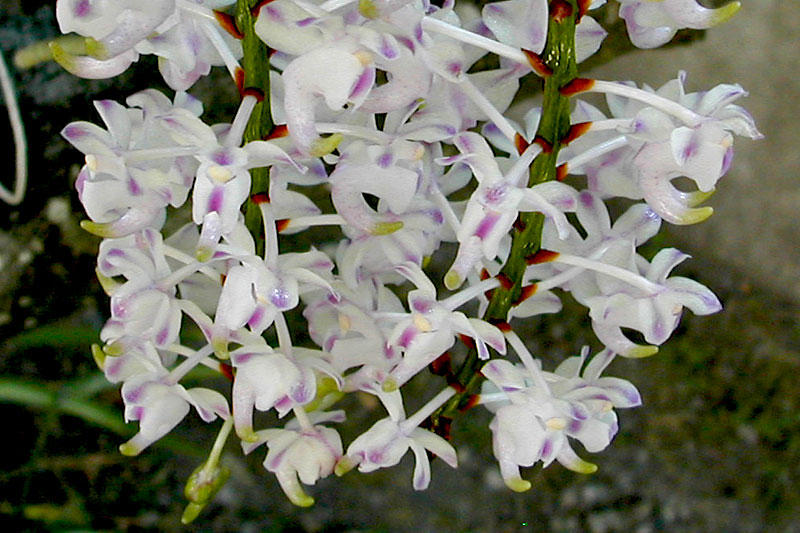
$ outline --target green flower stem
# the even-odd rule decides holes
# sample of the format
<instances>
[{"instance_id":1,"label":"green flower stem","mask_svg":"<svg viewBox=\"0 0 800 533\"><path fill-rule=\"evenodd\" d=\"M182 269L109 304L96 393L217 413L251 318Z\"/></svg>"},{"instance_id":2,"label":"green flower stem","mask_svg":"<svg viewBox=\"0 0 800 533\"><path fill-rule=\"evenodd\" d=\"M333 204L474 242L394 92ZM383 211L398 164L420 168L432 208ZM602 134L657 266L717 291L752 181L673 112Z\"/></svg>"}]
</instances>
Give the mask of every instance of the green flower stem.
<instances>
[{"instance_id":1,"label":"green flower stem","mask_svg":"<svg viewBox=\"0 0 800 533\"><path fill-rule=\"evenodd\" d=\"M197 518L207 504L219 491L224 485L230 475L230 470L226 467L219 464L221 455L233 425L233 418L229 417L224 423L218 434L208 458L190 477L185 488L185 494L189 502L181 518L183 524L188 524Z\"/></svg>"},{"instance_id":2,"label":"green flower stem","mask_svg":"<svg viewBox=\"0 0 800 533\"><path fill-rule=\"evenodd\" d=\"M204 469L209 472L218 465L220 457L231 431L233 424L233 417L229 417L224 423L218 434L208 458L205 464Z\"/></svg>"},{"instance_id":3,"label":"green flower stem","mask_svg":"<svg viewBox=\"0 0 800 533\"><path fill-rule=\"evenodd\" d=\"M542 113L535 140L546 148L534 161L530 169L529 186L556 179L557 173L556 163L561 144L570 127L570 107L568 98L560 94L559 89L577 77L577 65L575 53L575 30L578 13L577 0L552 0L550 4L550 17L546 46L540 57L553 73L544 78ZM484 319L491 322L505 322L508 312L521 295L523 275L527 266L526 258L536 253L540 247L544 217L540 212L520 214L512 236L512 247L508 259L500 274L512 283L494 290ZM470 398L483 378L478 372L481 363L475 350L470 350L467 358L456 374L457 381L464 387L432 418L435 427L439 416L450 418L468 403Z\"/></svg>"},{"instance_id":4,"label":"green flower stem","mask_svg":"<svg viewBox=\"0 0 800 533\"><path fill-rule=\"evenodd\" d=\"M243 75L241 90L256 89L265 97L255 107L244 133L243 144L253 141L264 139L272 130L273 124L269 104L270 87L269 80L270 65L268 48L255 33L254 26L255 20L251 11L260 0L237 0L234 16L236 25L242 36L243 57L242 61ZM257 254L262 254L264 249L264 233L260 209L249 198L245 206L245 224L255 240ZM251 194L268 193L269 169L263 167L250 170L252 180Z\"/></svg>"}]
</instances>

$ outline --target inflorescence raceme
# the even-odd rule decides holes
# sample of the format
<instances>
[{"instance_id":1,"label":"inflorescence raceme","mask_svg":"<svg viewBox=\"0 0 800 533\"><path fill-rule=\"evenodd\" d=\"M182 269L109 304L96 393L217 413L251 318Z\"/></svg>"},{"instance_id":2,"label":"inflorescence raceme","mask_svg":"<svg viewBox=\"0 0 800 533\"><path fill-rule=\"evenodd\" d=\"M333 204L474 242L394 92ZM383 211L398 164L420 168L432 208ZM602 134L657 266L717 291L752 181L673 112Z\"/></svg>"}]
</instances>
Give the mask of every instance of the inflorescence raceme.
<instances>
[{"instance_id":1,"label":"inflorescence raceme","mask_svg":"<svg viewBox=\"0 0 800 533\"><path fill-rule=\"evenodd\" d=\"M659 88L577 77L577 64L598 51L606 31L588 14L605 0L512 0L486 4L481 12L456 9L451 0L439 7L426 0L276 0L269 2L221 0L57 0L60 29L85 36L87 55L75 56L52 44L54 57L70 72L95 79L120 74L142 54L156 54L163 79L176 92L171 99L153 88L133 94L123 104L105 99L95 103L105 128L86 122L71 122L61 134L86 156L76 185L89 219L82 226L102 238L96 272L111 299L111 314L92 353L109 380L121 384L126 420L139 420L139 432L119 449L134 456L168 433L194 408L204 421L224 420L214 451L186 486L191 502L184 519L191 520L225 481L218 454L230 432L240 439L245 454L267 445L265 464L294 504L314 503L302 487L332 473L367 472L397 464L410 449L416 459L412 487L423 490L430 484L430 453L456 468L457 454L447 435L450 420L466 408L481 404L492 412L493 452L508 488L528 490L519 468L556 461L580 473L596 470L573 449L576 440L589 453L605 450L618 430L616 410L641 405L635 385L603 374L614 358L653 355L675 330L684 307L701 316L721 310L721 303L703 284L670 273L688 255L669 247L647 260L636 252L663 224L696 224L712 214L702 204L731 165L734 135L760 138L751 116L735 103L747 93L735 83L687 94L685 72ZM560 311L563 291L585 306L603 349L591 357L587 347L548 372L512 328L524 318ZM691 0L618 0L633 43L644 49L662 45L681 28L708 28L735 13L738 1L712 11ZM226 67L243 98L230 124L205 124L202 103L185 92L215 65ZM334 425L345 422L345 411L334 409L341 396L357 391L375 396L387 414L345 447ZM545 99L518 123L503 115L526 75L541 76ZM427 367L443 378L424 405L409 416L403 402L403 386ZM281 252L284 238L320 226L339 227L342 239L300 252ZM184 388L182 380L198 364L214 369L232 381L228 394L205 388ZM458 244L445 275L431 273L427 263L445 241ZM191 205L191 222L167 236L162 230L177 208ZM273 411L288 422L277 428L257 428L254 411ZM616 197L630 200L628 209L613 221L604 201ZM193 322L205 341L183 344L181 328ZM305 191L326 191L334 209L325 213ZM605 112L580 98L590 92L606 94ZM473 68L486 54L496 54L495 68ZM693 191L679 190L672 182L677 176L696 184ZM317 346L294 344L302 336Z\"/></svg>"}]
</instances>

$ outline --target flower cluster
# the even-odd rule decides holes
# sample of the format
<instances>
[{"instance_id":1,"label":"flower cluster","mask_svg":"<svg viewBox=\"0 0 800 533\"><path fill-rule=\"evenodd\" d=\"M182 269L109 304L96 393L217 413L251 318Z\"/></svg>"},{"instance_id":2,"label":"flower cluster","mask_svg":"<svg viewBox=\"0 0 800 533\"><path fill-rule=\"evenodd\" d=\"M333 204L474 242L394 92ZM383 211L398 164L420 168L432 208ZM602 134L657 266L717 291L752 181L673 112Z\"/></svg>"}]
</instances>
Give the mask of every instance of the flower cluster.
<instances>
[{"instance_id":1,"label":"flower cluster","mask_svg":"<svg viewBox=\"0 0 800 533\"><path fill-rule=\"evenodd\" d=\"M287 496L299 506L314 502L301 485L357 467L362 473L397 464L410 448L417 460L412 487L423 490L430 483L430 452L455 468L458 458L441 421L466 403L486 405L493 413L494 452L507 485L516 491L529 488L518 467L557 461L578 472L594 469L573 451L570 438L592 453L606 448L618 430L615 410L642 403L632 383L601 375L615 356L640 357L654 353L676 328L684 306L702 315L720 310L718 298L697 282L669 274L687 255L668 247L647 260L636 249L658 232L662 222L690 225L711 215L710 207L699 207L731 165L733 136L760 137L751 117L734 102L746 94L738 85L721 85L704 92L686 93L684 73L658 90L624 83L577 78L565 69L598 51L606 32L586 13L604 1L512 0L487 4L480 13L422 0L279 0L253 5L240 1L250 18L223 11L232 0L155 0L139 1L58 0L57 13L61 28L87 37L87 56L70 56L56 46L55 57L72 72L85 77L115 76L143 54L155 54L173 98L149 88L120 102L95 102L106 129L86 122L69 123L62 135L86 156L76 184L88 217L83 228L102 237L96 272L111 299L111 315L93 352L109 380L121 383L126 419L140 421L140 432L120 449L127 454L137 454L178 425L193 406L204 421L225 420L223 433L233 429L248 453L266 444L265 468L276 475ZM603 350L586 364L587 351L566 360L552 373L543 370L508 322L561 310L559 292L568 292L585 307ZM668 41L678 28L706 28L735 12L735 4L709 11L692 0L619 1L633 44L650 48ZM232 123L209 125L202 120L203 105L185 91L213 65L227 65L243 96ZM355 392L374 396L388 414L345 447L333 423L345 422L345 412L331 409L342 395ZM401 388L428 367L446 378L446 386L409 418ZM542 77L548 97L519 124L504 116L525 75ZM230 393L181 386L180 381L200 364L231 378ZM321 225L340 228L340 242L321 242L305 251L286 252L287 235L310 232ZM249 57L240 40L259 40L273 51L269 60ZM254 136L247 131L267 104L275 127ZM633 201L627 211L612 222L604 201L617 196ZM456 249L441 284L428 259ZM255 411L292 418L280 428L258 428ZM588 91L607 94L607 113L574 96ZM270 68L267 86L247 87L248 74L256 67ZM184 210L191 221L166 236L165 221ZM671 183L678 176L694 181L697 191L681 191ZM204 339L185 343L182 331L193 323ZM487 379L480 394L468 387L477 373ZM622 329L639 331L648 344L635 344ZM463 361L457 373L450 367L450 353ZM256 169L268 177L266 186L254 179ZM490 52L500 60L479 63Z\"/></svg>"}]
</instances>

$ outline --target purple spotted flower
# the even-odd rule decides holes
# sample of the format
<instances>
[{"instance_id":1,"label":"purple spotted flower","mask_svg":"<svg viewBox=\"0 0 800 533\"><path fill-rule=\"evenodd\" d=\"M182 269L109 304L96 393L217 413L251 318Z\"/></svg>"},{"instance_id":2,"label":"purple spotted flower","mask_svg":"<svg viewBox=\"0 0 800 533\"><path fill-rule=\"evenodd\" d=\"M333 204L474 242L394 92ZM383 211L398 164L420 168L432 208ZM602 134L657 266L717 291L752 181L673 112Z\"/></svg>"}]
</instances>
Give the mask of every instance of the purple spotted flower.
<instances>
[{"instance_id":1,"label":"purple spotted flower","mask_svg":"<svg viewBox=\"0 0 800 533\"><path fill-rule=\"evenodd\" d=\"M503 360L494 360L486 364L481 371L490 381L484 386L481 402L496 413L490 425L493 435L493 449L500 466L502 477L509 488L516 491L527 491L531 485L520 476L519 466L527 467L541 461L545 467L555 460L576 472L592 473L597 467L579 458L569 443L570 438L579 441L589 453L600 452L608 446L618 430L617 417L612 409L634 407L641 404L641 397L633 384L619 378L599 377L601 373L614 357L614 353L608 350L598 353L581 373L588 350L584 350L580 357L569 358L552 373L543 372L538 361L534 360L517 336L510 341L523 361L522 367Z\"/></svg>"}]
</instances>

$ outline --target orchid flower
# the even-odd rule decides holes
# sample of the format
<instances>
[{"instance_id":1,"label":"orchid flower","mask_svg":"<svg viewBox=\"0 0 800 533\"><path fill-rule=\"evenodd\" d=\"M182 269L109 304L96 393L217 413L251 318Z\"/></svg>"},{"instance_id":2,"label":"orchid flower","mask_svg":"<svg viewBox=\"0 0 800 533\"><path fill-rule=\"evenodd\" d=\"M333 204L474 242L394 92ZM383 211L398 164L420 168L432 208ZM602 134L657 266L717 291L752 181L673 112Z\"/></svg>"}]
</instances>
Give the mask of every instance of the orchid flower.
<instances>
[{"instance_id":1,"label":"orchid flower","mask_svg":"<svg viewBox=\"0 0 800 533\"><path fill-rule=\"evenodd\" d=\"M620 2L619 15L625 20L628 33L633 44L640 48L653 48L661 46L671 40L679 29L687 28L698 29L706 29L723 22L735 14L741 6L740 2L734 1L715 9L710 9L703 6L696 0L660 0L654 1L632 0L617 0Z\"/></svg>"},{"instance_id":2,"label":"orchid flower","mask_svg":"<svg viewBox=\"0 0 800 533\"><path fill-rule=\"evenodd\" d=\"M413 486L415 490L425 490L430 482L430 463L426 450L438 456L454 469L457 465L457 457L454 448L440 436L417 426L454 393L451 388L447 388L431 400L410 418L406 419L399 394L381 397L392 416L380 420L348 446L346 455L342 457L336 467L336 472L339 476L358 465L359 472L368 472L397 464L409 449L414 453L416 461L413 477Z\"/></svg>"},{"instance_id":3,"label":"orchid flower","mask_svg":"<svg viewBox=\"0 0 800 533\"><path fill-rule=\"evenodd\" d=\"M173 103L156 90L146 90L128 97L129 109L111 100L96 101L95 106L108 129L104 130L89 122L73 122L62 131L62 135L85 155L86 163L76 181L79 196L92 222L83 224L86 229L105 237L120 237L148 226L161 226L166 205L179 206L185 201L192 183L193 165L189 157L194 150L179 146L161 125L180 116L196 118L202 111L202 106L195 98L178 92Z\"/></svg>"},{"instance_id":4,"label":"orchid flower","mask_svg":"<svg viewBox=\"0 0 800 533\"><path fill-rule=\"evenodd\" d=\"M298 409L298 417L289 422L284 429L269 429L258 431L253 442L242 441L242 449L247 454L266 442L269 451L263 463L265 468L275 474L282 489L293 504L303 507L312 506L315 500L306 494L299 483L314 485L318 479L326 477L332 473L336 464L344 454L341 439L336 430L318 424L322 422L342 422L346 418L343 411L306 414Z\"/></svg>"},{"instance_id":5,"label":"orchid flower","mask_svg":"<svg viewBox=\"0 0 800 533\"><path fill-rule=\"evenodd\" d=\"M540 460L546 468L554 460L577 472L590 473L596 471L596 466L579 458L568 442L568 436L577 440L590 452L597 452L606 448L618 430L617 417L612 408L629 408L641 405L641 399L635 387L627 381L616 378L600 378L599 375L614 355L609 351L599 353L580 375L580 370L586 354L566 360L554 374L545 373L515 333L509 332L506 337L522 360L522 368L504 360L495 360L486 364L481 371L492 383L484 386L480 401L496 413L490 427L493 433L493 449L500 466L502 476L507 486L516 491L526 491L532 485L520 476L519 466L531 466Z\"/></svg>"},{"instance_id":6,"label":"orchid flower","mask_svg":"<svg viewBox=\"0 0 800 533\"><path fill-rule=\"evenodd\" d=\"M442 163L452 163L463 160L472 170L479 184L469 201L457 235L460 245L458 254L452 267L445 277L445 284L450 290L458 288L480 258L493 259L497 256L501 239L507 235L520 211L539 211L554 220L560 234L566 236L569 225L563 211L574 211L576 192L568 186L555 182L546 182L527 189L521 182L530 163L540 150L537 145L531 145L504 176L486 141L476 133L463 133L454 140L462 155L444 159Z\"/></svg>"},{"instance_id":7,"label":"orchid flower","mask_svg":"<svg viewBox=\"0 0 800 533\"><path fill-rule=\"evenodd\" d=\"M589 174L591 184L606 193L621 194L635 199L644 198L663 219L676 224L693 224L708 218L714 211L709 207L695 208L711 193L720 177L728 171L733 155L733 133L757 139L762 137L749 114L733 102L747 93L740 86L723 84L705 92L687 94L684 89L685 73L681 71L677 79L666 84L656 91L648 87L640 89L627 84L592 80L578 91L606 92L610 109L615 119L603 120L597 109L581 104L581 113L592 118L588 121L581 119L588 127L588 132L578 139L579 146L564 151L568 158L562 165L565 171ZM684 175L696 182L699 191L683 192L671 185L671 179ZM608 135L615 128L621 135ZM600 181L596 176L603 173L605 177ZM567 87L565 93L573 94Z\"/></svg>"},{"instance_id":8,"label":"orchid flower","mask_svg":"<svg viewBox=\"0 0 800 533\"><path fill-rule=\"evenodd\" d=\"M320 356L319 352L294 347L290 353L276 352L259 337L257 341L245 345L231 352L231 362L237 371L233 386L232 399L234 426L237 434L243 440L251 442L257 440L253 428L253 410L266 411L275 408L279 416L283 417L294 408L310 403L315 398L317 385L314 370L322 372L340 382L341 378Z\"/></svg>"},{"instance_id":9,"label":"orchid flower","mask_svg":"<svg viewBox=\"0 0 800 533\"><path fill-rule=\"evenodd\" d=\"M469 318L463 313L453 310L460 305L480 294L482 290L469 289L465 291L466 295L459 294L442 301L437 300L435 287L420 268L413 263L406 263L397 267L398 272L415 284L418 288L409 292L408 299L410 312L407 318L400 320L395 327L389 342L404 353L402 361L390 374L388 383L392 387L401 386L452 346L456 335L461 335L471 338L475 343L478 354L481 359L489 359L488 345L502 354L506 352L502 333L497 327L478 319Z\"/></svg>"},{"instance_id":10,"label":"orchid flower","mask_svg":"<svg viewBox=\"0 0 800 533\"><path fill-rule=\"evenodd\" d=\"M333 367L342 374L352 368L366 366L387 373L397 364L400 354L388 340L391 333L390 322L381 315L401 313L403 309L401 302L389 289L374 281L360 284L355 288L351 288L341 281L331 284L338 297L334 297L329 291L316 290L302 296L306 306L303 312L309 324L309 333L312 339L329 354L328 359Z\"/></svg>"},{"instance_id":11,"label":"orchid flower","mask_svg":"<svg viewBox=\"0 0 800 533\"><path fill-rule=\"evenodd\" d=\"M212 9L232 4L233 0L211 0L193 1L171 0L115 1L59 0L56 4L56 14L62 33L75 32L86 37L87 56L72 56L56 43L51 45L55 59L68 71L78 76L95 79L113 77L125 71L142 54L154 54L160 57L160 69L166 82L175 90L186 90L210 70L210 66L225 64L233 76L238 64L236 60L243 52L236 40L222 32Z\"/></svg>"},{"instance_id":12,"label":"orchid flower","mask_svg":"<svg viewBox=\"0 0 800 533\"><path fill-rule=\"evenodd\" d=\"M189 412L190 406L194 406L198 413L205 422L210 422L219 417L226 419L230 416L227 400L218 392L203 388L186 389L178 384L172 384L152 380L151 376L143 375L125 382L122 388L122 396L125 403L125 421L136 420L140 421L140 430L134 437L120 446L120 451L126 455L137 455L147 447L173 429Z\"/></svg>"}]
</instances>

